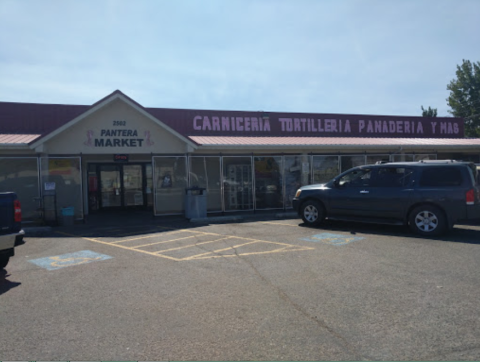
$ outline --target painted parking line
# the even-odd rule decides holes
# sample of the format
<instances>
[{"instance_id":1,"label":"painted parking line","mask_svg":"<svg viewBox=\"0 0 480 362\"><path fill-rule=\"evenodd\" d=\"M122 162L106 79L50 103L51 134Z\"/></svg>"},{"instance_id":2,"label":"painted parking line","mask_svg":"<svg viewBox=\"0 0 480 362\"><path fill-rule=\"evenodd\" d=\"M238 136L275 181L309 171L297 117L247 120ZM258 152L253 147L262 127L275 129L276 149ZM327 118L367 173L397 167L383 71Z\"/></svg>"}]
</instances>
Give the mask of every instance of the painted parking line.
<instances>
[{"instance_id":1,"label":"painted parking line","mask_svg":"<svg viewBox=\"0 0 480 362\"><path fill-rule=\"evenodd\" d=\"M133 241L144 239L152 238L154 237L158 237L158 233L154 233L156 234L150 234L145 236L127 239L123 239L118 241L112 242L112 244L119 243L121 243ZM170 235L175 234L180 232L182 231L171 231L173 232L168 232L161 235ZM120 235L116 237L123 237Z\"/></svg>"},{"instance_id":2,"label":"painted parking line","mask_svg":"<svg viewBox=\"0 0 480 362\"><path fill-rule=\"evenodd\" d=\"M88 263L96 261L107 260L113 257L103 254L96 253L89 250L84 250L82 251L55 256L48 257L29 260L28 261L39 266L48 270L55 270L67 267L79 265Z\"/></svg>"},{"instance_id":3,"label":"painted parking line","mask_svg":"<svg viewBox=\"0 0 480 362\"><path fill-rule=\"evenodd\" d=\"M301 240L313 242L320 242L328 244L333 245L339 246L348 244L355 241L363 240L365 238L363 237L351 236L347 235L327 233L323 233L321 234L317 234L312 236L308 238L301 238Z\"/></svg>"},{"instance_id":4,"label":"painted parking line","mask_svg":"<svg viewBox=\"0 0 480 362\"><path fill-rule=\"evenodd\" d=\"M83 239L102 244L142 253L175 261L185 261L254 255L269 254L284 252L314 250L313 247L241 237L232 235L227 235L184 229L179 229L174 232L153 234L148 236L123 240L106 241L99 238L83 237ZM157 238L149 243L145 243L138 245L129 245L126 243L145 239L147 238ZM172 234L182 234L188 235L181 237L172 237ZM57 233L70 236L77 236L58 231Z\"/></svg>"}]
</instances>

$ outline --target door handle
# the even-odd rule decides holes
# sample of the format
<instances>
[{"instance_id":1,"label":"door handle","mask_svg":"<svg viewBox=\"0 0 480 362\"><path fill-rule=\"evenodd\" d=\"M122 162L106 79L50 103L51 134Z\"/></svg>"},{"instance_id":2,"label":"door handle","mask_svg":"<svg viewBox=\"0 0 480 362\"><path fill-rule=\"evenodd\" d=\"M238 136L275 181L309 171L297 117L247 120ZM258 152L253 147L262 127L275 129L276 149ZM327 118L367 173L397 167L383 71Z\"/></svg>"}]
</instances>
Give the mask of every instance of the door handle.
<instances>
[{"instance_id":1,"label":"door handle","mask_svg":"<svg viewBox=\"0 0 480 362\"><path fill-rule=\"evenodd\" d=\"M359 192L362 194L367 194L370 192L367 190L363 190Z\"/></svg>"}]
</instances>

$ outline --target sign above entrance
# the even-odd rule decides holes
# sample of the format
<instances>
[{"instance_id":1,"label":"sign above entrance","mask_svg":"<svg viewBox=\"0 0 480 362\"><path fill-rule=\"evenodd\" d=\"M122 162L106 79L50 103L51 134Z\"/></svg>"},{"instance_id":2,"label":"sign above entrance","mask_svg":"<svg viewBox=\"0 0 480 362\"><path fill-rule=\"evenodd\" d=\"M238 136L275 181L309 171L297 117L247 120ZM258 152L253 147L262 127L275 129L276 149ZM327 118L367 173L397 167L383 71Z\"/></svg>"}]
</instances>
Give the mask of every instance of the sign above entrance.
<instances>
[{"instance_id":1,"label":"sign above entrance","mask_svg":"<svg viewBox=\"0 0 480 362\"><path fill-rule=\"evenodd\" d=\"M125 154L115 154L113 158L114 158L114 162L127 163L129 160L129 155Z\"/></svg>"},{"instance_id":2,"label":"sign above entrance","mask_svg":"<svg viewBox=\"0 0 480 362\"><path fill-rule=\"evenodd\" d=\"M128 127L127 121L122 121L114 120L109 128L103 128L99 130L86 130L86 140L84 141L84 145L90 147L97 147L101 148L110 147L122 147L137 148L145 146L149 147L154 145L154 143L151 139L151 133L148 129L141 134L137 129L127 129L124 127Z\"/></svg>"}]
</instances>

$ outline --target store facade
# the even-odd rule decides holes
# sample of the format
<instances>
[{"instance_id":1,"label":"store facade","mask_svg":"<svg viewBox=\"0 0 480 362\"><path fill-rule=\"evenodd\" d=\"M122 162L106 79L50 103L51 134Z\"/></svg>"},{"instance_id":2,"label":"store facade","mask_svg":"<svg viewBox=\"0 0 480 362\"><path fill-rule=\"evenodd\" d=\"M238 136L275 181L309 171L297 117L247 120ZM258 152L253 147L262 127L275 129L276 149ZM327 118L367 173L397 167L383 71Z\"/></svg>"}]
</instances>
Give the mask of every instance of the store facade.
<instances>
[{"instance_id":1,"label":"store facade","mask_svg":"<svg viewBox=\"0 0 480 362\"><path fill-rule=\"evenodd\" d=\"M76 219L80 220L89 214L127 210L149 210L155 216L183 214L186 187L200 187L207 189L207 212L212 213L263 210L282 210L291 208L291 200L297 188L303 185L325 182L341 172L355 166L383 161L410 161L428 159L460 159L480 162L480 140L463 138L463 123L462 119L381 116L188 110L145 108L121 92L116 91L91 106L45 105L18 103L0 103L0 191L16 191L21 201L24 220L31 221L37 220L39 203L43 205L50 218L58 216L63 208L73 208Z\"/></svg>"}]
</instances>

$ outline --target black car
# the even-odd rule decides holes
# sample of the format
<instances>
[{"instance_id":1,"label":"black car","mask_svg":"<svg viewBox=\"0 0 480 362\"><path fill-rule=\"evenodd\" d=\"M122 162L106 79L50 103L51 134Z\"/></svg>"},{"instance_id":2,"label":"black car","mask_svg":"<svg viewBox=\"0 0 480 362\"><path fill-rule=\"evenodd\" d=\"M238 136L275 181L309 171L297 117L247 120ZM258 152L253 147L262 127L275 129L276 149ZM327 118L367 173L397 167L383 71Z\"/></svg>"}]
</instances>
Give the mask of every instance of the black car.
<instances>
[{"instance_id":1,"label":"black car","mask_svg":"<svg viewBox=\"0 0 480 362\"><path fill-rule=\"evenodd\" d=\"M312 226L319 225L325 218L376 223L400 224L409 225L414 232L424 235L439 235L453 228L456 223L480 220L480 188L477 181L477 169L475 164L467 162L444 160L442 161L430 161L386 163L356 167L344 172L325 184L310 185L299 188L293 200L293 206L306 224Z\"/></svg>"}]
</instances>

